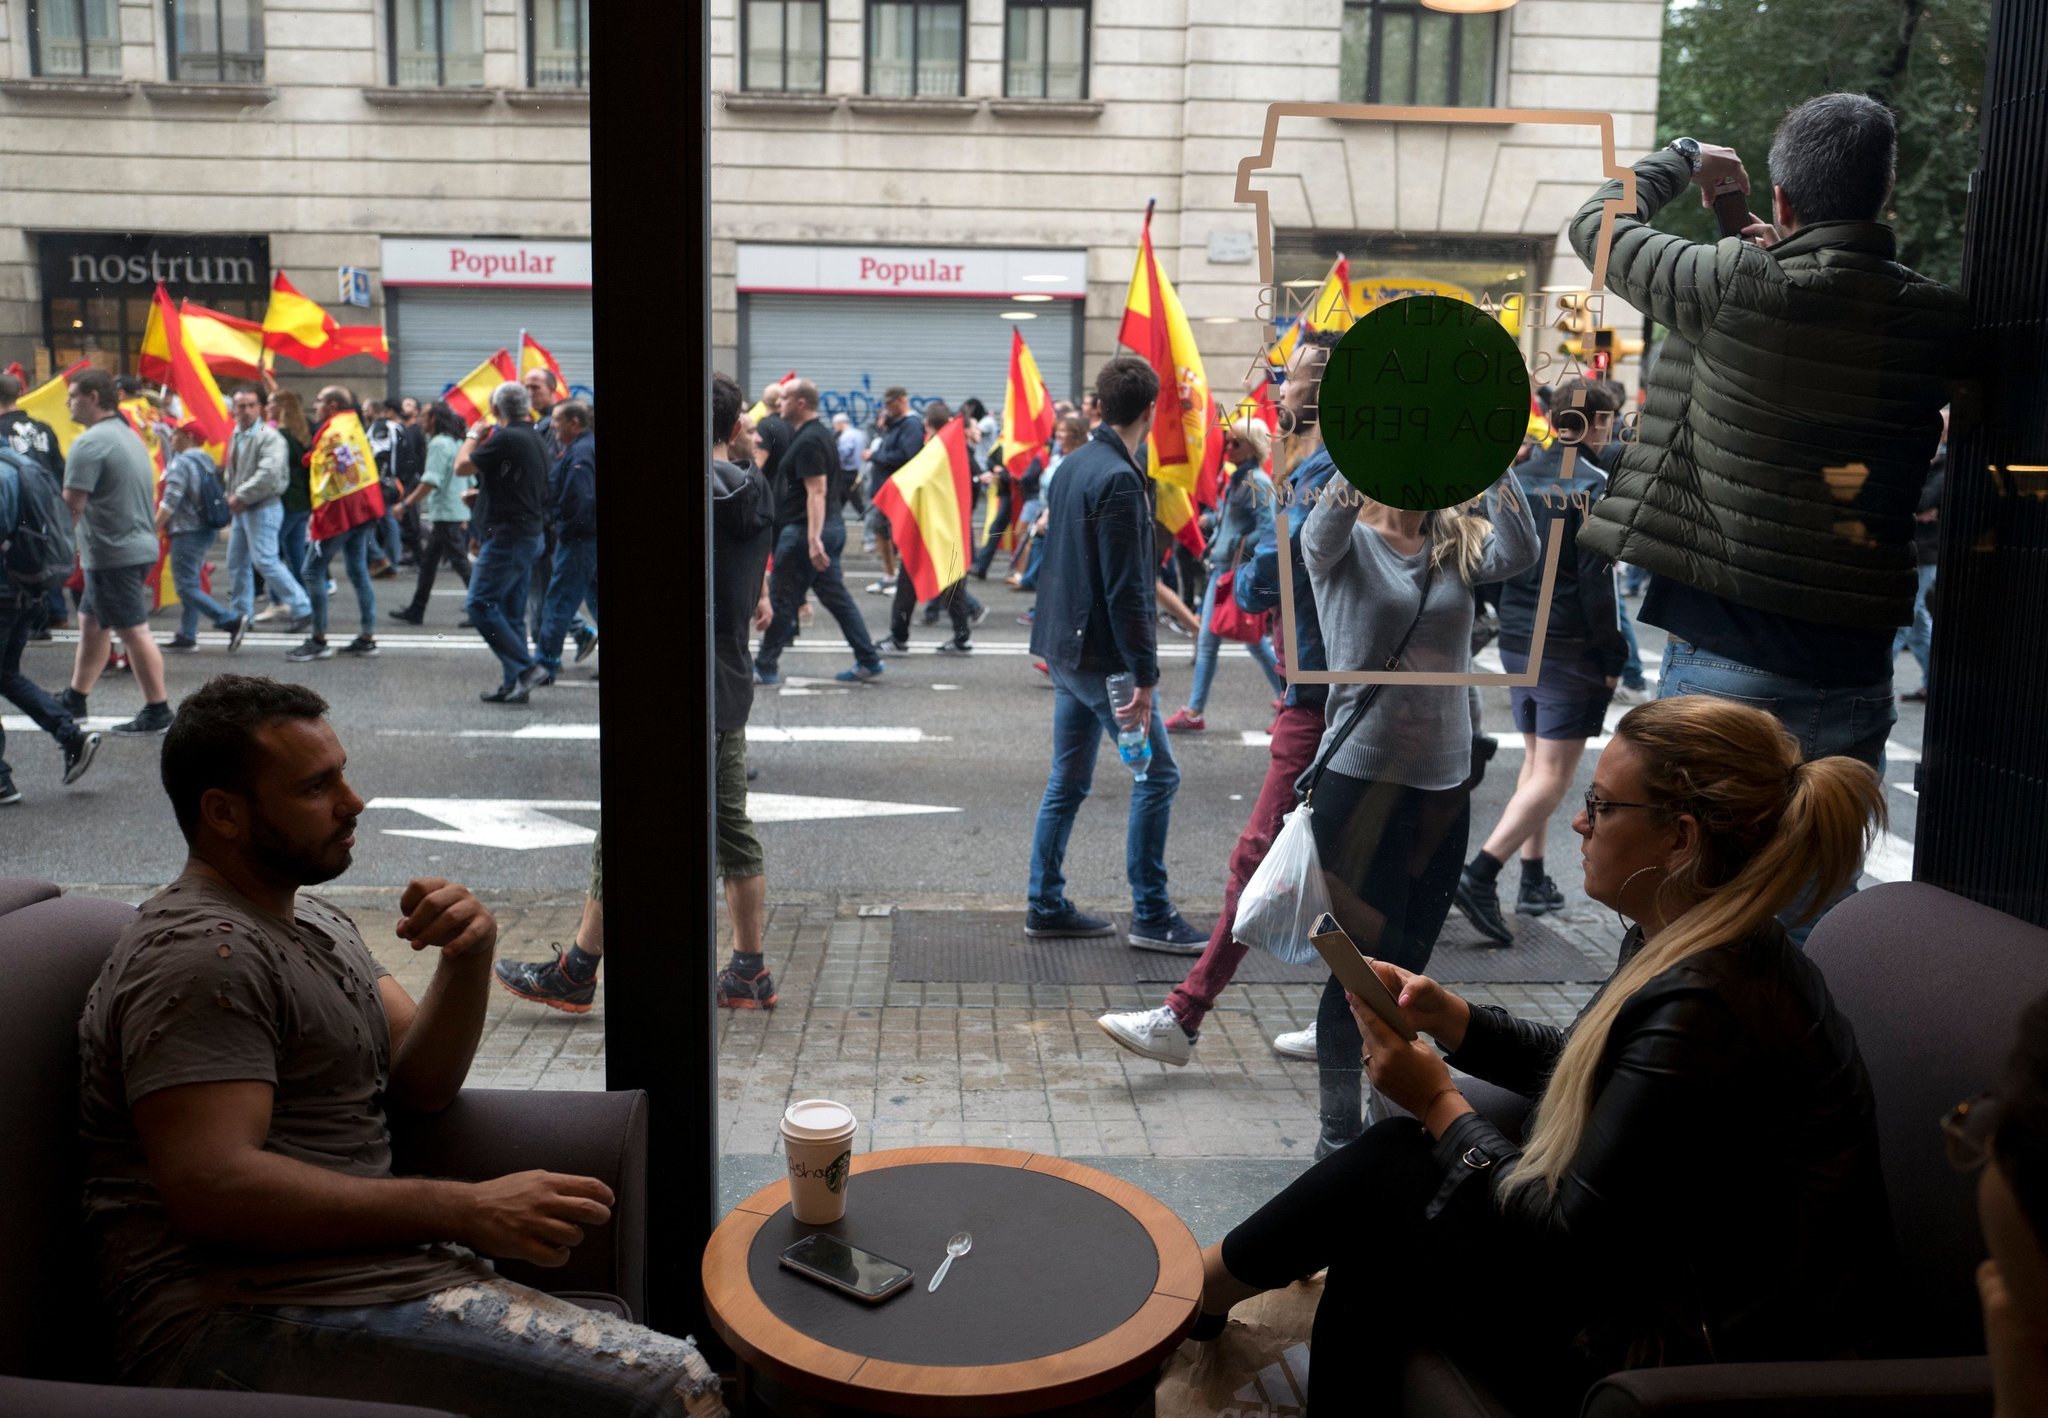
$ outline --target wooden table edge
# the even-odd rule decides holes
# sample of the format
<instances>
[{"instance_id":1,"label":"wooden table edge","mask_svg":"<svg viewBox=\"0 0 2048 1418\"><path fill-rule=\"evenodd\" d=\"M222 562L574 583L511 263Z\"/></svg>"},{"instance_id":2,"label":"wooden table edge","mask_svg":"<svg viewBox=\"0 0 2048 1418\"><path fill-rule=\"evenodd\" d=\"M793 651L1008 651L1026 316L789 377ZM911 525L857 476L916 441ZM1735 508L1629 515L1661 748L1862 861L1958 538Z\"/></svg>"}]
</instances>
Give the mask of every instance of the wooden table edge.
<instances>
[{"instance_id":1,"label":"wooden table edge","mask_svg":"<svg viewBox=\"0 0 2048 1418\"><path fill-rule=\"evenodd\" d=\"M918 1418L972 1400L975 1412L1001 1416L1111 1392L1156 1367L1181 1342L1194 1323L1201 1286L1201 1257L1191 1232L1175 1213L1140 1187L1081 1163L1045 1154L998 1148L927 1147L864 1154L853 1162L853 1174L896 1166L951 1162L1020 1167L1058 1177L1111 1199L1146 1230L1159 1261L1159 1276L1145 1302L1113 1331L1067 1350L1001 1365L959 1366L914 1365L871 1358L823 1344L786 1323L762 1302L748 1279L748 1253L761 1227L788 1202L787 1183L779 1179L758 1190L722 1219L706 1248L703 1267L705 1310L716 1332L741 1358L779 1382L824 1401L852 1404Z\"/></svg>"}]
</instances>

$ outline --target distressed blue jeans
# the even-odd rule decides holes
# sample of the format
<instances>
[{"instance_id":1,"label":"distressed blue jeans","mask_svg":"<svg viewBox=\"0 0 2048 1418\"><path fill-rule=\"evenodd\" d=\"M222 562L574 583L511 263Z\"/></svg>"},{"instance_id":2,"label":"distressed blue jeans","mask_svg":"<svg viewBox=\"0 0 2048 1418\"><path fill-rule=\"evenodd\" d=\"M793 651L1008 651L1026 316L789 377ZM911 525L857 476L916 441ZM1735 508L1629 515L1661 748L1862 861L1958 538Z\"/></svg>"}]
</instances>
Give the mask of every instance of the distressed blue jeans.
<instances>
[{"instance_id":1,"label":"distressed blue jeans","mask_svg":"<svg viewBox=\"0 0 2048 1418\"><path fill-rule=\"evenodd\" d=\"M217 1310L155 1381L159 1386L282 1393L442 1408L479 1418L527 1418L684 1418L688 1396L717 1387L693 1344L500 1278L453 1287L416 1300L362 1307L236 1306Z\"/></svg>"},{"instance_id":2,"label":"distressed blue jeans","mask_svg":"<svg viewBox=\"0 0 2048 1418\"><path fill-rule=\"evenodd\" d=\"M1060 915L1071 907L1064 890L1063 861L1076 816L1090 792L1099 749L1106 733L1113 742L1118 731L1102 673L1050 669L1055 690L1051 768L1034 831L1029 883L1030 908L1044 915ZM1137 922L1155 923L1171 919L1173 912L1164 857L1171 810L1180 776L1155 698L1149 729L1152 758L1145 783L1133 783L1127 823L1126 866Z\"/></svg>"}]
</instances>

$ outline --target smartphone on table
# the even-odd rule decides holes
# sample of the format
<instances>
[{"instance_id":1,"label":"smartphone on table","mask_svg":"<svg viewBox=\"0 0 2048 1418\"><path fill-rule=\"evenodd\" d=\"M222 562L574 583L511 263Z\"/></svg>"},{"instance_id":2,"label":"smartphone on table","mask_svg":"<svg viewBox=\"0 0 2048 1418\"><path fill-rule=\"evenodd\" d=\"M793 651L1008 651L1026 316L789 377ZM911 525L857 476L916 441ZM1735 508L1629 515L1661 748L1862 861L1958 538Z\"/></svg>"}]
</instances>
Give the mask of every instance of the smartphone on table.
<instances>
[{"instance_id":1,"label":"smartphone on table","mask_svg":"<svg viewBox=\"0 0 2048 1418\"><path fill-rule=\"evenodd\" d=\"M1324 913L1315 922L1309 939L1329 966L1341 985L1363 1002L1390 1028L1405 1040L1412 1041L1419 1036L1408 1023L1395 997L1385 986L1371 967L1371 960L1363 954L1330 913Z\"/></svg>"},{"instance_id":2,"label":"smartphone on table","mask_svg":"<svg viewBox=\"0 0 2048 1418\"><path fill-rule=\"evenodd\" d=\"M781 1265L860 1301L877 1304L908 1286L914 1275L910 1269L823 1232L806 1236L786 1248L780 1255Z\"/></svg>"}]
</instances>

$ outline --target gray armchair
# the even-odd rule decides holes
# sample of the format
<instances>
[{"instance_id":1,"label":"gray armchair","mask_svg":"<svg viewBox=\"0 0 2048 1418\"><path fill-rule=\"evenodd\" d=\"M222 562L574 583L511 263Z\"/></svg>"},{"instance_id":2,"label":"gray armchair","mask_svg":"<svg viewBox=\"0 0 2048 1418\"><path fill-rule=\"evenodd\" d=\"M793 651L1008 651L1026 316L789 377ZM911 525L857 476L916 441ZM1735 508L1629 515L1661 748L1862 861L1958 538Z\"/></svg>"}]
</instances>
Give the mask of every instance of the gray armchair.
<instances>
[{"instance_id":1,"label":"gray armchair","mask_svg":"<svg viewBox=\"0 0 2048 1418\"><path fill-rule=\"evenodd\" d=\"M107 1326L94 1292L91 1262L79 1230L81 1184L77 1137L78 1080L76 1023L91 985L133 911L120 903L62 895L49 883L0 878L0 967L14 988L9 1026L0 1032L0 1076L12 1085L0 1093L0 1191L0 1412L86 1418L257 1418L401 1418L430 1410L271 1395L133 1389L112 1385ZM645 1313L646 1101L644 1093L465 1091L451 1108L432 1117L393 1118L399 1172L477 1179L540 1166L600 1177L618 1197L611 1223L591 1231L566 1268L544 1271L504 1262L500 1272L523 1283L628 1316Z\"/></svg>"},{"instance_id":2,"label":"gray armchair","mask_svg":"<svg viewBox=\"0 0 2048 1418\"><path fill-rule=\"evenodd\" d=\"M1827 913L1807 944L1856 1034L1875 1089L1883 1166L1899 1249L1899 1266L1886 1305L1895 1322L1885 1358L1828 1362L1731 1364L1624 1371L1595 1384L1582 1409L1583 1418L1918 1418L1983 1418L1991 1412L1990 1378L1973 1273L1985 1253L1976 1224L1973 1184L1950 1170L1936 1123L1951 1105L1996 1083L2025 1005L2048 989L2048 932L1925 883L1905 882L1862 891ZM1510 1418L1511 1410L1476 1386L1440 1353L1413 1355L1403 1375L1404 1412L1463 1418ZM1527 1105L1490 1088L1474 1092L1474 1105L1513 1132Z\"/></svg>"}]
</instances>

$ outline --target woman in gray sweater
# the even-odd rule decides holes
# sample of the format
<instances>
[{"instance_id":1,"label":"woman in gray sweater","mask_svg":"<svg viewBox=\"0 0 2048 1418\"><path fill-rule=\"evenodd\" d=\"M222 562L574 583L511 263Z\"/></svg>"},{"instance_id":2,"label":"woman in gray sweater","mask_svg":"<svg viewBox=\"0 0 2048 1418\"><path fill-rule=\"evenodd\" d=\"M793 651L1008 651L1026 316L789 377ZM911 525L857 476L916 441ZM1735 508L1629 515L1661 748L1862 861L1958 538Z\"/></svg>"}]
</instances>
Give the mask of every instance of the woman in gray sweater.
<instances>
[{"instance_id":1,"label":"woman in gray sweater","mask_svg":"<svg viewBox=\"0 0 2048 1418\"><path fill-rule=\"evenodd\" d=\"M1348 738L1330 755L1368 687L1354 684L1331 685L1320 762L1329 755L1319 779L1312 768L1299 786L1312 788L1314 836L1337 919L1363 952L1422 973L1450 908L1468 840L1480 707L1476 688L1453 684L1384 685ZM1300 540L1332 671L1380 669L1408 637L1395 669L1419 675L1469 673L1474 584L1508 579L1534 563L1541 550L1530 509L1507 473L1477 503L1426 513L1390 508L1335 480L1309 515ZM1316 1020L1321 1123L1318 1158L1361 1132L1361 1036L1335 977L1327 982Z\"/></svg>"}]
</instances>

